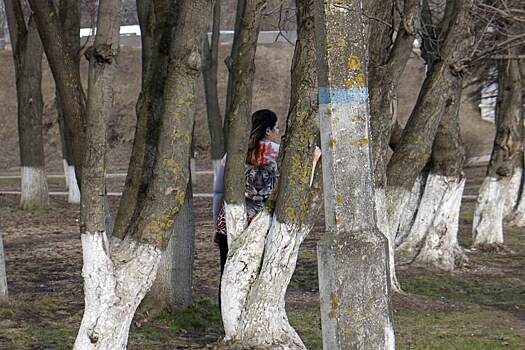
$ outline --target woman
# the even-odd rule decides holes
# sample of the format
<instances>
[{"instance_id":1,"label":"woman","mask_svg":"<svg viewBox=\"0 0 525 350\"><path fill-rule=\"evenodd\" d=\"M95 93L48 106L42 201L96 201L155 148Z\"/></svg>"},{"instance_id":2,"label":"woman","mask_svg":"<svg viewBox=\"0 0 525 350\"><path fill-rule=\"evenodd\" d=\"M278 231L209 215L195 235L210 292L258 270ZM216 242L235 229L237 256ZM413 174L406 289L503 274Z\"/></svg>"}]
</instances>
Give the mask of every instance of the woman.
<instances>
[{"instance_id":1,"label":"woman","mask_svg":"<svg viewBox=\"0 0 525 350\"><path fill-rule=\"evenodd\" d=\"M246 157L245 184L246 212L248 223L250 223L252 219L263 207L265 202L275 187L277 176L277 158L279 151L279 128L277 125L277 116L273 111L266 109L255 111L252 116L252 125ZM215 225L215 229L213 241L219 247L220 253L221 277L223 272L228 250L226 226L224 215L224 206L223 202L224 192L224 185L223 180L226 155L222 160L221 165L218 169L214 186L213 214L213 218Z\"/></svg>"}]
</instances>

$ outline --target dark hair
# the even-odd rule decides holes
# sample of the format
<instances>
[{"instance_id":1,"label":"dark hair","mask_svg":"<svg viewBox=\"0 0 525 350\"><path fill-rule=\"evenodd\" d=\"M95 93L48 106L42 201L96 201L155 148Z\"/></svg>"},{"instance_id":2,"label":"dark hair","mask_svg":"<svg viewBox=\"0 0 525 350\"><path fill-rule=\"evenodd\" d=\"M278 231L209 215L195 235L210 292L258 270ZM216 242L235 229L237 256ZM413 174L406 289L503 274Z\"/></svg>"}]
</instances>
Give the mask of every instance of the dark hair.
<instances>
[{"instance_id":1,"label":"dark hair","mask_svg":"<svg viewBox=\"0 0 525 350\"><path fill-rule=\"evenodd\" d=\"M246 164L254 164L257 154L259 142L265 137L266 132L268 128L273 129L277 122L277 115L272 111L267 109L263 109L257 111L252 114L252 126L248 145L248 149L246 157Z\"/></svg>"}]
</instances>

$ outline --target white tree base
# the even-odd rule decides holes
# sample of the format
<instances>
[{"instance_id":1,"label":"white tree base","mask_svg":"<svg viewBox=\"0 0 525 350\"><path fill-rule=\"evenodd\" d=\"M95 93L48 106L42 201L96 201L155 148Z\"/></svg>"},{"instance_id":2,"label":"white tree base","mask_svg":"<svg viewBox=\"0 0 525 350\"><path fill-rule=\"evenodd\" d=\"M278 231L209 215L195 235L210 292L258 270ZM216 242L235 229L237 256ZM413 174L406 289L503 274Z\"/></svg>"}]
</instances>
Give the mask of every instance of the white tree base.
<instances>
[{"instance_id":1,"label":"white tree base","mask_svg":"<svg viewBox=\"0 0 525 350\"><path fill-rule=\"evenodd\" d=\"M80 204L80 192L76 177L75 171L75 167L73 166L69 166L68 169L67 173L68 185L68 203L75 204Z\"/></svg>"},{"instance_id":2,"label":"white tree base","mask_svg":"<svg viewBox=\"0 0 525 350\"><path fill-rule=\"evenodd\" d=\"M375 209L377 221L377 225L380 232L385 236L388 241L388 245L389 265L390 270L391 290L394 292L401 293L402 291L399 283L397 279L395 258L394 237L389 230L390 230L387 213L386 204L385 189L375 189L374 193Z\"/></svg>"},{"instance_id":3,"label":"white tree base","mask_svg":"<svg viewBox=\"0 0 525 350\"><path fill-rule=\"evenodd\" d=\"M433 265L445 270L454 270L455 261L453 252L461 251L457 241L457 235L460 206L465 180L457 177L448 177L436 174L430 173L428 177L415 219L406 237L396 250L396 256L399 261L405 263L413 262L416 258L420 262Z\"/></svg>"},{"instance_id":4,"label":"white tree base","mask_svg":"<svg viewBox=\"0 0 525 350\"><path fill-rule=\"evenodd\" d=\"M459 245L457 237L459 220L459 214L465 182L465 178L449 177L434 174L430 174L428 177L424 195L423 196L414 227L416 231L419 230L426 232L423 242L417 245L422 246L415 260L416 262L434 266L443 270L452 271L456 266L457 260L461 261L466 259ZM413 231L409 237L417 234Z\"/></svg>"},{"instance_id":5,"label":"white tree base","mask_svg":"<svg viewBox=\"0 0 525 350\"><path fill-rule=\"evenodd\" d=\"M21 196L20 205L23 210L44 209L48 207L49 199L49 194L46 174L44 167L21 167Z\"/></svg>"},{"instance_id":6,"label":"white tree base","mask_svg":"<svg viewBox=\"0 0 525 350\"><path fill-rule=\"evenodd\" d=\"M508 186L507 186L505 198L503 215L504 221L508 226L521 227L525 227L525 181L523 168L517 166L514 170L513 175Z\"/></svg>"},{"instance_id":7,"label":"white tree base","mask_svg":"<svg viewBox=\"0 0 525 350\"><path fill-rule=\"evenodd\" d=\"M134 241L124 241L110 258L106 250L109 245L105 236L105 232L87 232L81 235L83 254L83 266L82 273L84 280L85 308L84 314L74 346L74 350L102 350L125 349L128 340L129 330L134 314L138 306L155 279L155 275L162 253L152 245L140 244Z\"/></svg>"},{"instance_id":8,"label":"white tree base","mask_svg":"<svg viewBox=\"0 0 525 350\"><path fill-rule=\"evenodd\" d=\"M474 246L481 245L503 244L503 202L499 193L505 188L505 181L486 176L480 188L478 195L474 214L472 232Z\"/></svg>"},{"instance_id":9,"label":"white tree base","mask_svg":"<svg viewBox=\"0 0 525 350\"><path fill-rule=\"evenodd\" d=\"M257 215L253 219L250 225L245 231L246 223L245 207L241 205L236 205L226 204L225 208L225 212L228 236L228 257L224 269L221 281L221 304L222 316L225 333L225 340L233 339L237 334L241 316L245 310L245 301L249 291L259 271L267 232L270 225L270 215L263 210Z\"/></svg>"},{"instance_id":10,"label":"white tree base","mask_svg":"<svg viewBox=\"0 0 525 350\"><path fill-rule=\"evenodd\" d=\"M259 349L305 349L303 342L288 321L285 308L285 298L287 287L295 269L299 248L306 234L310 231L311 227L300 227L294 224L284 224L277 221L274 216L266 241L264 252L264 258L260 272L251 288L246 302L247 307L242 317L237 338L241 340L244 346L253 347Z\"/></svg>"}]
</instances>

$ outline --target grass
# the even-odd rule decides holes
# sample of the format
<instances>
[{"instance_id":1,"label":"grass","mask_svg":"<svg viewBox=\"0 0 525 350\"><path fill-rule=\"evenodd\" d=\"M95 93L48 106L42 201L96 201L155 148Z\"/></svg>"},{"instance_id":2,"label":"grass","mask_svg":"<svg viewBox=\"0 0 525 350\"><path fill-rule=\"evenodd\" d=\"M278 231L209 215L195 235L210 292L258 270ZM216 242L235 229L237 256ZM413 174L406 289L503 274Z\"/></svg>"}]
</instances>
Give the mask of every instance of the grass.
<instances>
[{"instance_id":1,"label":"grass","mask_svg":"<svg viewBox=\"0 0 525 350\"><path fill-rule=\"evenodd\" d=\"M500 311L476 306L471 306L464 310L454 312L438 313L424 313L417 311L405 311L396 313L394 318L396 327L397 350L412 349L421 350L425 349L440 350L475 350L508 349L523 350L525 345L525 337L512 327L513 323L506 314Z\"/></svg>"}]
</instances>

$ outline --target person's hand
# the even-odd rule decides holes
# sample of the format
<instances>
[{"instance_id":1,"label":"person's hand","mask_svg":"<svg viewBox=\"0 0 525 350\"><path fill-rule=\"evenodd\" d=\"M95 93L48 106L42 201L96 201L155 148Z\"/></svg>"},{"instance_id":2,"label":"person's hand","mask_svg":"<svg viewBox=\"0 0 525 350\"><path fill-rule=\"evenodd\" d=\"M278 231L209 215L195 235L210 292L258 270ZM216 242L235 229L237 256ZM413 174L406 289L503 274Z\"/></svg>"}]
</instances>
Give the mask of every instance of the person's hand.
<instances>
[{"instance_id":1,"label":"person's hand","mask_svg":"<svg viewBox=\"0 0 525 350\"><path fill-rule=\"evenodd\" d=\"M214 232L212 240L214 245L217 247L219 247L219 240L218 233L216 232Z\"/></svg>"}]
</instances>

